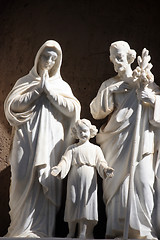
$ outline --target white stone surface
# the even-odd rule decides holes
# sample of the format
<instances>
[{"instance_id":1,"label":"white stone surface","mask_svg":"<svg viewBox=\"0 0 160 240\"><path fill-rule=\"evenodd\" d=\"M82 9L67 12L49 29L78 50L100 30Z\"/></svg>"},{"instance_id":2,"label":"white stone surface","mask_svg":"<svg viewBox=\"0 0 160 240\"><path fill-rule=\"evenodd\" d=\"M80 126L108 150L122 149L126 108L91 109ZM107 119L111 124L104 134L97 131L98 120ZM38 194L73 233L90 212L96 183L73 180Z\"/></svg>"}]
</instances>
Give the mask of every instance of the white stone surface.
<instances>
[{"instance_id":1,"label":"white stone surface","mask_svg":"<svg viewBox=\"0 0 160 240\"><path fill-rule=\"evenodd\" d=\"M97 131L94 125L91 125L90 121L85 119L77 121L73 130L74 134L79 140L79 142L75 144L68 147L60 162L57 166L53 167L51 174L54 176L59 176L62 180L68 174L67 188L67 192L64 221L68 222L69 228L69 232L68 237L75 237L75 232L76 224L79 224L79 238L93 238L93 229L96 224L98 220L97 193L97 170L102 178L112 177L113 173L113 169L109 168L107 163L100 148L100 147L89 142L90 138L96 135Z\"/></svg>"},{"instance_id":2,"label":"white stone surface","mask_svg":"<svg viewBox=\"0 0 160 240\"><path fill-rule=\"evenodd\" d=\"M7 120L13 127L13 142L10 156L11 172L10 205L11 211L10 210L11 223L8 232L7 237L50 237L54 236L55 220L55 215L60 203L61 193L61 181L51 176L50 172L51 168L59 162L63 153L66 149L73 141L71 134L71 128L76 120L80 118L80 104L73 94L70 87L61 77L60 70L62 59L62 53L60 45L53 40L49 40L42 45L36 56L34 66L28 74L18 80L6 99L4 108Z\"/></svg>"},{"instance_id":3,"label":"white stone surface","mask_svg":"<svg viewBox=\"0 0 160 240\"><path fill-rule=\"evenodd\" d=\"M96 96L90 104L91 114L96 119L102 119L109 116L109 120L101 128L97 136L97 142L100 146L109 165L115 169L114 178L103 181L104 198L106 206L107 221L106 232L106 236L111 237L122 237L123 235L126 212L130 212L128 222L129 226L129 238L143 238L152 239L158 237L159 225L158 211L159 191L156 184L159 184L159 172L156 170L159 169L159 151L160 147L159 143L160 135L160 89L153 81L153 76L150 71L151 67L149 64L150 56L145 56L145 49L142 55L142 58L138 58L140 73L138 72L138 68L132 73L131 64L134 60L136 56L136 52L124 41L119 41L112 44L110 48L110 58L114 65L117 75L103 82ZM127 209L127 203L128 191L131 195ZM145 58L144 64L140 65L143 57ZM133 182L130 185L131 174Z\"/></svg>"},{"instance_id":4,"label":"white stone surface","mask_svg":"<svg viewBox=\"0 0 160 240\"><path fill-rule=\"evenodd\" d=\"M55 238L57 237L53 238L55 237L50 238L52 237L48 238L43 238L42 236L41 240L61 240L70 239L75 240L73 239L77 240L77 238ZM0 237L0 239L11 240L17 240L17 238L10 238L4 237ZM24 240L24 238L19 237L18 240ZM33 240L33 238L28 238L26 239L31 240ZM123 239L121 238L115 238L118 240ZM34 238L35 239L40 239L38 238ZM135 240L137 239L133 239L131 240ZM132 239L127 239L130 240ZM109 238L107 239L109 240Z\"/></svg>"}]
</instances>

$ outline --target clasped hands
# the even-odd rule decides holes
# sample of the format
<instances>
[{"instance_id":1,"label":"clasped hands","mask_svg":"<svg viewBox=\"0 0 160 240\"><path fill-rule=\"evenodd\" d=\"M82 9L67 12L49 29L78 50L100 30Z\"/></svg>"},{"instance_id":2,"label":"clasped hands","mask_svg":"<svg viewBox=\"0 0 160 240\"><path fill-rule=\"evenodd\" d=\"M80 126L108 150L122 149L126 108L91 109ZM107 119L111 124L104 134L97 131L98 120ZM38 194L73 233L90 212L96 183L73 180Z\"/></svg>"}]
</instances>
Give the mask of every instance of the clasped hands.
<instances>
[{"instance_id":1,"label":"clasped hands","mask_svg":"<svg viewBox=\"0 0 160 240\"><path fill-rule=\"evenodd\" d=\"M38 86L40 92L43 93L41 92L46 92L47 90L47 86L46 86L48 78L49 80L49 75L48 70L44 70L41 74L41 80Z\"/></svg>"}]
</instances>

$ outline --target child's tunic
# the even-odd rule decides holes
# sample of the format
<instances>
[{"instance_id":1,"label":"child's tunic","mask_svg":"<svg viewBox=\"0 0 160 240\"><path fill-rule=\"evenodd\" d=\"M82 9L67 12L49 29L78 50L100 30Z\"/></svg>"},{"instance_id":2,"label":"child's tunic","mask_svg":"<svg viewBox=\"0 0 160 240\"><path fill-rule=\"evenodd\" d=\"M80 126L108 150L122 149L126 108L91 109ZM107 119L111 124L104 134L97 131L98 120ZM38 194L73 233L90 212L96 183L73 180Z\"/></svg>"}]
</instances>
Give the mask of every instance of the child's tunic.
<instances>
[{"instance_id":1,"label":"child's tunic","mask_svg":"<svg viewBox=\"0 0 160 240\"><path fill-rule=\"evenodd\" d=\"M106 177L104 171L107 170L108 165L104 157L101 148L89 142L86 144L75 144L69 147L66 151L59 164L62 168L61 174L60 178L64 178L69 171L67 187L67 194L65 212L64 220L67 222L77 221L82 219L95 221L95 225L98 220L97 199L97 170L102 178Z\"/></svg>"}]
</instances>

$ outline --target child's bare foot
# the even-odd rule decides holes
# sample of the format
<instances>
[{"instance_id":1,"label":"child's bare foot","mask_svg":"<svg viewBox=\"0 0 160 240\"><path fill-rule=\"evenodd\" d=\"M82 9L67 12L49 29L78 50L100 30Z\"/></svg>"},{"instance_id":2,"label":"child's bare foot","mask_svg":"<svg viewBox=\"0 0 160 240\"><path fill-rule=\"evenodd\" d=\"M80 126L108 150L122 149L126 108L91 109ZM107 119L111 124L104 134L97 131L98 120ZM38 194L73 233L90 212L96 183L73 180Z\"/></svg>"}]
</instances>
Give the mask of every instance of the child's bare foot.
<instances>
[{"instance_id":1,"label":"child's bare foot","mask_svg":"<svg viewBox=\"0 0 160 240\"><path fill-rule=\"evenodd\" d=\"M70 233L69 232L66 238L74 238L74 235Z\"/></svg>"},{"instance_id":2,"label":"child's bare foot","mask_svg":"<svg viewBox=\"0 0 160 240\"><path fill-rule=\"evenodd\" d=\"M83 233L82 232L79 236L80 239L86 239L86 235Z\"/></svg>"}]
</instances>

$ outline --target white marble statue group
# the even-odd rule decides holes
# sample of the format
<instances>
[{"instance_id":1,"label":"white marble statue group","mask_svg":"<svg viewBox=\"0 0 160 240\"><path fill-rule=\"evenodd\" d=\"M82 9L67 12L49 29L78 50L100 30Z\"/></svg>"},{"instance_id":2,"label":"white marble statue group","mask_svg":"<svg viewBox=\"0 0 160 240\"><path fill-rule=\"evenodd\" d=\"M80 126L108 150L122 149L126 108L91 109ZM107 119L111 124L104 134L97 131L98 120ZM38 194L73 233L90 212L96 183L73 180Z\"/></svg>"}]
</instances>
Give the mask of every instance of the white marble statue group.
<instances>
[{"instance_id":1,"label":"white marble statue group","mask_svg":"<svg viewBox=\"0 0 160 240\"><path fill-rule=\"evenodd\" d=\"M78 238L93 238L93 229L98 220L97 195L97 171L103 180L103 197L106 208L106 238L112 238L123 237L123 239L131 238L144 239L160 239L160 87L155 84L153 75L151 71L150 55L147 49L143 49L142 55L137 58L138 65L134 71L130 68L136 57L136 52L130 48L127 42L119 41L112 43L110 47L110 59L117 75L103 82L96 96L90 104L90 110L94 119L106 119L106 123L102 126L97 134L97 129L88 119L80 119L80 113L81 107L79 102L74 96L70 87L61 77L60 70L62 59L62 53L60 45L56 41L50 40L43 44L37 53L33 67L29 73L18 80L7 97L4 106L6 118L13 128L13 141L10 156L11 172L10 203L10 214L11 222L6 237L55 237L56 214L60 206L62 191L62 179L68 175L67 186L67 192L64 219L68 224L69 232L67 238L74 238L77 223L79 228ZM98 145L93 144L88 140L95 136Z\"/></svg>"}]
</instances>

